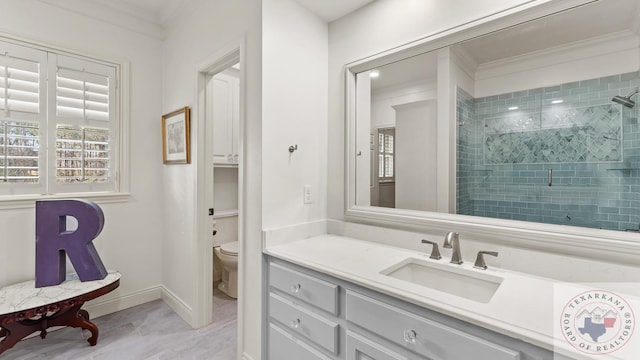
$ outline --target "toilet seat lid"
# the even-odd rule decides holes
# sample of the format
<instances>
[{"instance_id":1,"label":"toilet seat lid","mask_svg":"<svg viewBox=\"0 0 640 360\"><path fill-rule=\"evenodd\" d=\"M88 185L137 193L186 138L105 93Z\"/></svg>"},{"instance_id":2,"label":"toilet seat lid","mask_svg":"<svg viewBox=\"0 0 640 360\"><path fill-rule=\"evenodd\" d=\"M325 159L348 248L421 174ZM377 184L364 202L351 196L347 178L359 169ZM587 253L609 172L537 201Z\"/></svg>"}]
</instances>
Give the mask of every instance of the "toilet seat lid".
<instances>
[{"instance_id":1,"label":"toilet seat lid","mask_svg":"<svg viewBox=\"0 0 640 360\"><path fill-rule=\"evenodd\" d=\"M239 244L237 240L233 242L225 243L220 246L220 249L223 254L228 255L237 256L238 252L238 248Z\"/></svg>"}]
</instances>

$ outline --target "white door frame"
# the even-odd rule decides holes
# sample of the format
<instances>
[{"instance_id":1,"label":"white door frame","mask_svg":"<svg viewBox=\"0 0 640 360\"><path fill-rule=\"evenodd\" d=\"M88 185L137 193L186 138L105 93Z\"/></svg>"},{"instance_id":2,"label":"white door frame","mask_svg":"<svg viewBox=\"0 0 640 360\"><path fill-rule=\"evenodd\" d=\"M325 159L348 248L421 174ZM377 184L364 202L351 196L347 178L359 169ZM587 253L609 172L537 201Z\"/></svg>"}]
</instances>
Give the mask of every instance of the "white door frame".
<instances>
[{"instance_id":1,"label":"white door frame","mask_svg":"<svg viewBox=\"0 0 640 360\"><path fill-rule=\"evenodd\" d=\"M196 163L196 188L194 234L196 234L194 288L194 306L192 310L193 317L191 325L196 328L206 326L213 321L213 304L212 300L213 288L213 256L211 236L211 221L207 210L213 207L213 143L207 141L207 133L212 131L212 124L207 124L205 111L206 105L205 91L208 77L227 68L236 63L240 62L240 94L238 164L238 238L239 242L238 305L238 324L242 321L243 288L244 278L242 270L245 256L244 247L244 201L245 187L244 176L245 170L244 149L246 102L246 40L244 37L239 40L231 43L203 61L196 69L196 97L195 102L196 116L191 118L197 121L195 157ZM241 348L241 326L238 326L238 348Z\"/></svg>"}]
</instances>

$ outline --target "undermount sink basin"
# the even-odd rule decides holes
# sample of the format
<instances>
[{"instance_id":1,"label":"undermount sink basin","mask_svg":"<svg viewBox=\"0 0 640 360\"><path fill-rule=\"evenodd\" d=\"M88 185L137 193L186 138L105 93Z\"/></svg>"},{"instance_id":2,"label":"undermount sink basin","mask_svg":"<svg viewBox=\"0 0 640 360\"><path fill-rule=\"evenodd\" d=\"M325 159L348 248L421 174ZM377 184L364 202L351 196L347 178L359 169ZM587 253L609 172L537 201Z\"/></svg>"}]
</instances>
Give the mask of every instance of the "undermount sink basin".
<instances>
[{"instance_id":1,"label":"undermount sink basin","mask_svg":"<svg viewBox=\"0 0 640 360\"><path fill-rule=\"evenodd\" d=\"M502 283L503 278L501 277L472 270L458 267L458 265L450 265L447 263L440 264L416 258L409 258L382 271L381 274L411 283L437 290L478 302L484 303L488 303Z\"/></svg>"}]
</instances>

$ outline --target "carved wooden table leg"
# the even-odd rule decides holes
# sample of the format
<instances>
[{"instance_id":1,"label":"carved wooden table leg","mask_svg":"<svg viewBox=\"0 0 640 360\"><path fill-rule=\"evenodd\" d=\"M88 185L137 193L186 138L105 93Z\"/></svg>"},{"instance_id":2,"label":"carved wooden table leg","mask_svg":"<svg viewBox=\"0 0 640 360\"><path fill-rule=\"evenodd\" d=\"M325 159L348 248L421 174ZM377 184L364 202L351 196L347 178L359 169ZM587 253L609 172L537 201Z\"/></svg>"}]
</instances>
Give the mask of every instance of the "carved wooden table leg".
<instances>
[{"instance_id":1,"label":"carved wooden table leg","mask_svg":"<svg viewBox=\"0 0 640 360\"><path fill-rule=\"evenodd\" d=\"M10 312L6 311L0 314L0 354L11 348L25 337L35 332L39 332L42 339L46 338L48 327L61 326L67 326L85 329L91 331L91 337L87 340L91 346L96 346L99 334L98 327L90 320L89 313L81 308L85 302L96 298L116 289L119 285L120 273L115 273L108 275L111 277L108 283L99 288L84 292L77 289L77 294L63 300L48 302L49 298L43 296L40 302L35 307ZM26 282L27 287L22 283L15 286L16 291L22 291L26 288L30 290L33 286L32 282ZM10 286L0 289L11 295L14 287ZM26 298L30 295L28 291L26 295L21 295ZM38 293L47 290L36 289ZM59 289L54 289L57 295Z\"/></svg>"},{"instance_id":2,"label":"carved wooden table leg","mask_svg":"<svg viewBox=\"0 0 640 360\"><path fill-rule=\"evenodd\" d=\"M36 331L38 331L41 327L37 324L32 324L24 325L20 323L16 322L17 323L5 324L2 325L5 332L6 336L0 343L0 354L7 350L11 348L17 343L25 337Z\"/></svg>"},{"instance_id":3,"label":"carved wooden table leg","mask_svg":"<svg viewBox=\"0 0 640 360\"><path fill-rule=\"evenodd\" d=\"M61 326L78 327L89 330L91 332L92 336L87 340L91 346L95 346L97 343L99 331L97 326L89 320L89 315L87 311L81 309L82 303L81 303L60 314L48 319L48 327L57 326Z\"/></svg>"},{"instance_id":4,"label":"carved wooden table leg","mask_svg":"<svg viewBox=\"0 0 640 360\"><path fill-rule=\"evenodd\" d=\"M92 336L87 340L91 346L96 346L99 334L98 327L89 320L89 313L85 310L81 309L83 302L74 302L76 305L61 310L50 316L44 316L38 320L27 319L3 324L0 330L0 337L5 337L0 343L0 354L9 349L25 337L35 332L40 332L40 337L44 339L47 334L46 328L57 326L61 326L78 327L89 330Z\"/></svg>"}]
</instances>

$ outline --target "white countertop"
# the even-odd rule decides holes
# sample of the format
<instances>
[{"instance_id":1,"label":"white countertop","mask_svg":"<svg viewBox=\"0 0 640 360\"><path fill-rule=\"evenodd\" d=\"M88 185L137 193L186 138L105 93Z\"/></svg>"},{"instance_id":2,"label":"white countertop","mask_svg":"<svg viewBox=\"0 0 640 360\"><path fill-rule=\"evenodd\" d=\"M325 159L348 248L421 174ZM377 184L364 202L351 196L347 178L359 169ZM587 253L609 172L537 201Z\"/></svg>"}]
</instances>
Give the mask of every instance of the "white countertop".
<instances>
[{"instance_id":1,"label":"white countertop","mask_svg":"<svg viewBox=\"0 0 640 360\"><path fill-rule=\"evenodd\" d=\"M334 235L321 235L305 239L265 247L264 252L268 255L288 261L365 287L474 324L535 345L567 355L576 356L574 350L564 339L559 327L561 310L567 301L561 297L567 292L562 289L580 289L581 284L565 283L550 279L490 267L486 270L473 269L473 263L466 262L461 265L450 264L446 258L439 260L430 259L428 254L391 246ZM436 262L441 266L450 266L456 269L462 269L505 278L489 303L478 302L384 275L380 272L410 257ZM605 356L601 355L585 358L612 359L625 359L620 352ZM577 357L585 357L579 353Z\"/></svg>"},{"instance_id":2,"label":"white countertop","mask_svg":"<svg viewBox=\"0 0 640 360\"><path fill-rule=\"evenodd\" d=\"M35 288L35 280L28 281L0 288L0 314L7 314L26 310L69 299L91 292L113 283L121 278L121 274L116 271L109 271L107 275L104 279L100 280L81 282L76 274L68 274L66 280L59 285Z\"/></svg>"}]
</instances>

